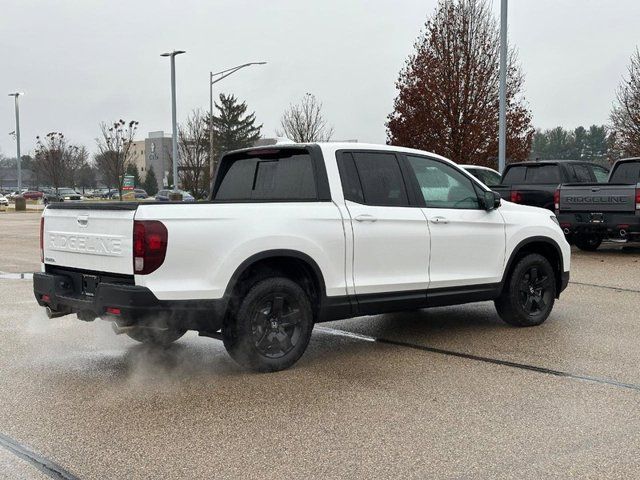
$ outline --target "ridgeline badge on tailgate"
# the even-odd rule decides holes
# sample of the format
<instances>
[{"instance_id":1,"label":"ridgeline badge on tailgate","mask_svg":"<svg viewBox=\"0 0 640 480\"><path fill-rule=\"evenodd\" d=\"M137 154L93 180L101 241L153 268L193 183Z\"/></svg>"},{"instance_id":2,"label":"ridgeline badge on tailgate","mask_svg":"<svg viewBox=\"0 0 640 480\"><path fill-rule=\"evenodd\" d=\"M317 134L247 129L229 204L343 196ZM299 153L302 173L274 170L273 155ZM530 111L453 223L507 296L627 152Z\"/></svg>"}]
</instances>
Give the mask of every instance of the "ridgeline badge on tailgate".
<instances>
[{"instance_id":1,"label":"ridgeline badge on tailgate","mask_svg":"<svg viewBox=\"0 0 640 480\"><path fill-rule=\"evenodd\" d=\"M58 251L108 256L122 256L122 236L115 236L92 234L83 234L56 232L48 232L47 249Z\"/></svg>"}]
</instances>

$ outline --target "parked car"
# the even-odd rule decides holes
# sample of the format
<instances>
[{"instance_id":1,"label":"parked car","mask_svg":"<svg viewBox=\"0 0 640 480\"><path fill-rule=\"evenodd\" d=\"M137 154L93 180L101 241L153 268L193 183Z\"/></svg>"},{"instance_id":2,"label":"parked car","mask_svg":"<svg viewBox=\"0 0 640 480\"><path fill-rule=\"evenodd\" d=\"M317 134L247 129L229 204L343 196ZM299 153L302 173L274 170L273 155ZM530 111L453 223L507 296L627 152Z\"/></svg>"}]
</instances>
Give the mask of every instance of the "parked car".
<instances>
[{"instance_id":1,"label":"parked car","mask_svg":"<svg viewBox=\"0 0 640 480\"><path fill-rule=\"evenodd\" d=\"M130 202L126 203L52 204L42 216L42 270L34 275L34 295L52 318L74 312L87 322L101 316L114 322L115 330L143 343L166 345L180 338L188 330L198 330L201 335L223 339L227 351L242 366L260 371L282 370L294 364L305 350L316 322L419 308L493 300L500 318L515 326L530 326L543 324L569 280L570 248L552 212L507 202L448 159L423 151L393 146L344 143L320 143L260 147L231 152L221 157L210 201L198 204Z\"/></svg>"},{"instance_id":2,"label":"parked car","mask_svg":"<svg viewBox=\"0 0 640 480\"><path fill-rule=\"evenodd\" d=\"M514 203L542 207L554 212L554 194L559 184L564 183L580 183L605 182L608 176L608 169L599 165L590 162L566 160L559 161L545 160L513 163L506 166L500 184L491 188L502 196L501 197Z\"/></svg>"},{"instance_id":3,"label":"parked car","mask_svg":"<svg viewBox=\"0 0 640 480\"><path fill-rule=\"evenodd\" d=\"M43 192L39 191L26 191L23 193L23 197L28 200L40 200L44 196Z\"/></svg>"},{"instance_id":4,"label":"parked car","mask_svg":"<svg viewBox=\"0 0 640 480\"><path fill-rule=\"evenodd\" d=\"M606 183L572 184L562 184L556 192L556 206L558 218L566 235L578 248L589 251L595 251L605 238L621 241L640 241L640 158L628 158L616 162Z\"/></svg>"},{"instance_id":5,"label":"parked car","mask_svg":"<svg viewBox=\"0 0 640 480\"><path fill-rule=\"evenodd\" d=\"M499 172L495 170L488 167L481 166L475 165L460 165L460 166L487 186L491 188L500 184L502 176Z\"/></svg>"},{"instance_id":6,"label":"parked car","mask_svg":"<svg viewBox=\"0 0 640 480\"><path fill-rule=\"evenodd\" d=\"M170 201L169 197L173 190L168 190L160 190L155 196L155 201L161 201L165 202ZM182 194L182 202L195 202L195 199L189 192L181 190L177 191Z\"/></svg>"},{"instance_id":7,"label":"parked car","mask_svg":"<svg viewBox=\"0 0 640 480\"><path fill-rule=\"evenodd\" d=\"M9 205L9 201L4 195L0 194L0 206L8 207Z\"/></svg>"},{"instance_id":8,"label":"parked car","mask_svg":"<svg viewBox=\"0 0 640 480\"><path fill-rule=\"evenodd\" d=\"M135 190L134 188L134 195L136 199L146 199L149 197L148 196L147 192L143 189L136 188Z\"/></svg>"},{"instance_id":9,"label":"parked car","mask_svg":"<svg viewBox=\"0 0 640 480\"><path fill-rule=\"evenodd\" d=\"M57 194L60 198L60 201L64 202L65 201L81 201L85 199L80 193L75 190L71 188L60 188L57 190Z\"/></svg>"}]
</instances>

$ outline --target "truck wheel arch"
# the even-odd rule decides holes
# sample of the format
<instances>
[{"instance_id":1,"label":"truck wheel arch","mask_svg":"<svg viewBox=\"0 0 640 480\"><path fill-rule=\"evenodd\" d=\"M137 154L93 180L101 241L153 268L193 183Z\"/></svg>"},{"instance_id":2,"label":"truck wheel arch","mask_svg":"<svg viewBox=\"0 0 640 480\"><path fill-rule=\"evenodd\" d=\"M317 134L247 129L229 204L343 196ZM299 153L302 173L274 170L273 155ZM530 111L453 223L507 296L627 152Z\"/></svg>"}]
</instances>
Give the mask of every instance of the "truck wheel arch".
<instances>
[{"instance_id":1,"label":"truck wheel arch","mask_svg":"<svg viewBox=\"0 0 640 480\"><path fill-rule=\"evenodd\" d=\"M541 236L534 236L525 239L518 243L512 251L506 264L501 282L501 291L504 286L515 265L517 260L528 253L537 253L546 257L551 263L554 269L556 280L556 298L558 298L560 293L561 278L564 268L562 252L559 246L555 240L549 237Z\"/></svg>"},{"instance_id":2,"label":"truck wheel arch","mask_svg":"<svg viewBox=\"0 0 640 480\"><path fill-rule=\"evenodd\" d=\"M299 268L303 269L304 275L311 281L314 292L310 292L314 298L310 298L317 306L326 295L326 287L322 271L314 259L305 253L296 250L280 249L275 249L257 253L244 260L236 269L232 275L226 287L224 297L228 305L233 298L240 283L242 283L243 278L252 277L252 270L263 267L272 270L281 274L291 270L291 268Z\"/></svg>"}]
</instances>

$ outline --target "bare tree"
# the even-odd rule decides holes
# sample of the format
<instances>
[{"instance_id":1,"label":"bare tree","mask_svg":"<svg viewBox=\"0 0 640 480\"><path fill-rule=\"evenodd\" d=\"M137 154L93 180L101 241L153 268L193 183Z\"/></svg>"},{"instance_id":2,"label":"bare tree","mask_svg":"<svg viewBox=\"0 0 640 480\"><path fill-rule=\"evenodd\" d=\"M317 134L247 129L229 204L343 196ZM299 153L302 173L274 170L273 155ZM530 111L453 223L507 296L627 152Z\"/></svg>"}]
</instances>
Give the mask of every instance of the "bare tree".
<instances>
[{"instance_id":1,"label":"bare tree","mask_svg":"<svg viewBox=\"0 0 640 480\"><path fill-rule=\"evenodd\" d=\"M101 136L96 139L98 149L98 153L95 158L97 167L103 177L103 181L109 186L113 186L117 188L120 200L122 199L122 192L125 173L130 153L138 126L138 122L132 120L127 123L123 120L119 120L111 124L101 123L100 127L101 131Z\"/></svg>"},{"instance_id":2,"label":"bare tree","mask_svg":"<svg viewBox=\"0 0 640 480\"><path fill-rule=\"evenodd\" d=\"M306 93L299 104L292 104L284 113L280 122L282 130L277 130L275 135L284 136L296 142L303 143L330 140L333 134L333 127L328 125L322 113L322 108L323 104L312 93Z\"/></svg>"},{"instance_id":3,"label":"bare tree","mask_svg":"<svg viewBox=\"0 0 640 480\"><path fill-rule=\"evenodd\" d=\"M88 156L87 152L85 148L70 144L62 133L58 132L49 132L44 138L36 137L36 147L34 163L34 169L39 177L50 184L56 191L62 186L67 183L73 187L75 178L82 166L86 163Z\"/></svg>"},{"instance_id":4,"label":"bare tree","mask_svg":"<svg viewBox=\"0 0 640 480\"><path fill-rule=\"evenodd\" d=\"M180 163L179 169L180 183L183 189L191 192L196 199L204 198L209 188L209 140L208 119L197 109L192 111L184 123L179 126L178 135L178 143Z\"/></svg>"},{"instance_id":5,"label":"bare tree","mask_svg":"<svg viewBox=\"0 0 640 480\"><path fill-rule=\"evenodd\" d=\"M396 84L398 95L394 103L394 111L388 116L387 127L388 143L432 151L443 155L457 162L490 165L498 155L499 91L499 29L487 0L440 0L435 12L427 21L424 31L415 43L415 53L408 58ZM509 52L507 74L507 157L513 160L523 160L528 157L533 134L530 114L522 93L524 84L514 51Z\"/></svg>"},{"instance_id":6,"label":"bare tree","mask_svg":"<svg viewBox=\"0 0 640 480\"><path fill-rule=\"evenodd\" d=\"M614 143L614 149L619 152L619 156L636 156L640 155L640 52L637 48L631 58L631 62L628 68L628 78L624 78L617 91L616 96L617 103L613 108L611 115Z\"/></svg>"}]
</instances>

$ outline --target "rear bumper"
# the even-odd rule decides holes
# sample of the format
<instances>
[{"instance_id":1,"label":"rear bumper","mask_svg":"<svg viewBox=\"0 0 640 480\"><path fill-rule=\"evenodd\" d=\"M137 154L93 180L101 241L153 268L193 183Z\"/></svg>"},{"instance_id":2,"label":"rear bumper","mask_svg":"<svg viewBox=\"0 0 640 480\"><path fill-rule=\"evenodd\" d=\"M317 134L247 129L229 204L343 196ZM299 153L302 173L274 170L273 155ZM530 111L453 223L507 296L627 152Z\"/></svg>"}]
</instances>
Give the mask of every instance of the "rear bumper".
<instances>
[{"instance_id":1,"label":"rear bumper","mask_svg":"<svg viewBox=\"0 0 640 480\"><path fill-rule=\"evenodd\" d=\"M582 212L580 213L560 213L557 217L562 229L566 235L578 235L582 234L597 235L603 238L623 238L633 236L640 236L640 215L629 213L603 212L603 220L600 224L591 222L591 214ZM622 230L625 235L620 235Z\"/></svg>"},{"instance_id":2,"label":"rear bumper","mask_svg":"<svg viewBox=\"0 0 640 480\"><path fill-rule=\"evenodd\" d=\"M122 324L127 325L163 322L169 325L189 329L217 331L222 325L226 304L223 300L197 300L161 301L146 287L121 283L98 282L92 295L84 293L78 287L82 282L83 272L70 272L65 274L38 272L34 274L33 281L34 295L39 305L49 307L54 311L69 313L75 313L84 320L92 320L99 317L115 318ZM119 314L108 313L106 309Z\"/></svg>"}]
</instances>

